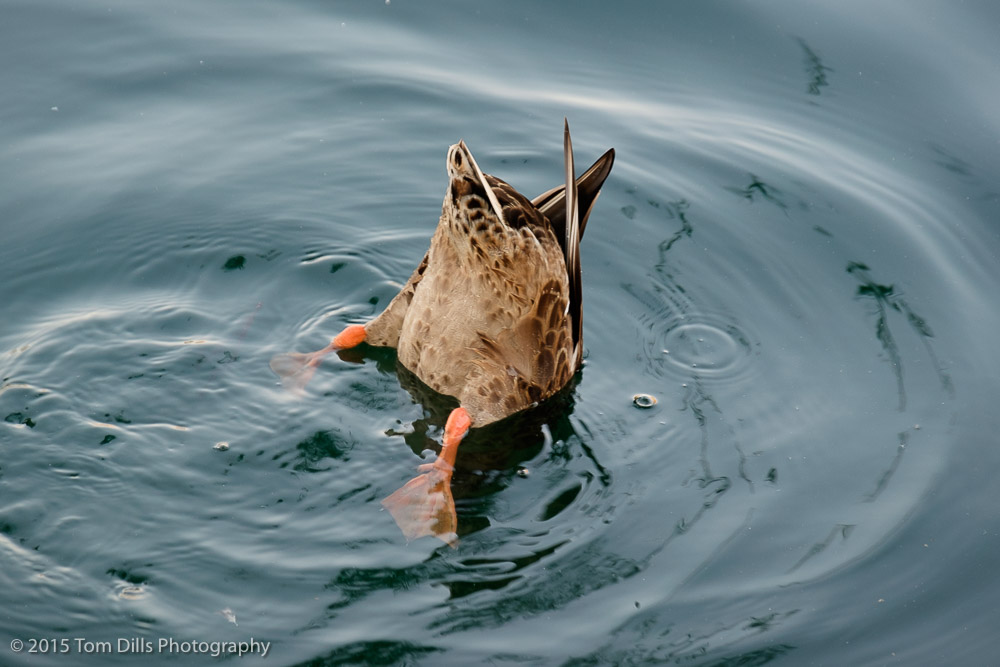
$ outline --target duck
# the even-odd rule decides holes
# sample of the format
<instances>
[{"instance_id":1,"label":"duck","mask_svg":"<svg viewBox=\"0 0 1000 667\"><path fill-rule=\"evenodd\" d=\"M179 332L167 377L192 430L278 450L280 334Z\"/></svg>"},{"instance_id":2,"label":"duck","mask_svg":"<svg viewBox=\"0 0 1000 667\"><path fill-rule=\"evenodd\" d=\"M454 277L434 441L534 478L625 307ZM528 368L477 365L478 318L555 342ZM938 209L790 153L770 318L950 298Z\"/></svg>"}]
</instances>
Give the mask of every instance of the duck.
<instances>
[{"instance_id":1,"label":"duck","mask_svg":"<svg viewBox=\"0 0 1000 667\"><path fill-rule=\"evenodd\" d=\"M583 357L582 296L580 245L591 212L614 163L615 151L610 148L577 178L568 120L563 119L565 182L529 200L505 181L483 172L463 140L448 149L446 163L448 179L441 215L425 256L383 312L367 323L347 326L324 348L315 352L280 354L269 364L287 389L302 392L326 354L364 344L396 348L398 362L435 391L457 399L459 406L448 415L437 460L418 466L418 475L382 501L408 541L431 535L454 547L457 543L458 525L451 484L459 444L471 429L482 427L538 405L564 388L581 368Z\"/></svg>"}]
</instances>

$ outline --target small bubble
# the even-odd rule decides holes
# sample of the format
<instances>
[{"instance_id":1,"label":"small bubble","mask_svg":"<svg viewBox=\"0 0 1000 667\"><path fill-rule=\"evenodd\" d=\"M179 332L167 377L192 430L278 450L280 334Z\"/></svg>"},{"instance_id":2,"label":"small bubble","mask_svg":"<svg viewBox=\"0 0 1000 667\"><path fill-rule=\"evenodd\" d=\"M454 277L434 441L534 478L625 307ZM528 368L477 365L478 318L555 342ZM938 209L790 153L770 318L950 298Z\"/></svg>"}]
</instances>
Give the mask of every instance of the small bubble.
<instances>
[{"instance_id":1,"label":"small bubble","mask_svg":"<svg viewBox=\"0 0 1000 667\"><path fill-rule=\"evenodd\" d=\"M647 394L637 394L633 396L633 402L636 407L643 408L650 408L657 404L657 400L654 396Z\"/></svg>"},{"instance_id":2,"label":"small bubble","mask_svg":"<svg viewBox=\"0 0 1000 667\"><path fill-rule=\"evenodd\" d=\"M530 476L530 470L524 467L519 467L516 472L517 475L522 478L526 478Z\"/></svg>"},{"instance_id":3,"label":"small bubble","mask_svg":"<svg viewBox=\"0 0 1000 667\"><path fill-rule=\"evenodd\" d=\"M56 112L59 110L57 106L52 106L51 109L51 111Z\"/></svg>"},{"instance_id":4,"label":"small bubble","mask_svg":"<svg viewBox=\"0 0 1000 667\"><path fill-rule=\"evenodd\" d=\"M220 451L226 451L230 449L230 444L224 441L220 441L214 445L214 449Z\"/></svg>"},{"instance_id":5,"label":"small bubble","mask_svg":"<svg viewBox=\"0 0 1000 667\"><path fill-rule=\"evenodd\" d=\"M144 589L140 586L126 586L119 590L118 595L119 598L127 600L137 600L142 598L146 595Z\"/></svg>"}]
</instances>

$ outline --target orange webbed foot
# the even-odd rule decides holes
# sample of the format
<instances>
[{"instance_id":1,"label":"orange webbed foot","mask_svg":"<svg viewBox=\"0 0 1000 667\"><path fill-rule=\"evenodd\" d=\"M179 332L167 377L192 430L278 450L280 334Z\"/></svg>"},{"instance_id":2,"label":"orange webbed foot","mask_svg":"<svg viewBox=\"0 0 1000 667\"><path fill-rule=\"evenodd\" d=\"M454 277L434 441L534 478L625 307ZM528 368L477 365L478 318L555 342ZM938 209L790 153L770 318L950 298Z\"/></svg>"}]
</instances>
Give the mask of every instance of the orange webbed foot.
<instances>
[{"instance_id":1,"label":"orange webbed foot","mask_svg":"<svg viewBox=\"0 0 1000 667\"><path fill-rule=\"evenodd\" d=\"M382 505L388 510L399 527L407 541L430 535L438 538L453 547L457 544L457 516L450 487L451 471L437 468L430 464L431 469L417 476L382 501Z\"/></svg>"},{"instance_id":2,"label":"orange webbed foot","mask_svg":"<svg viewBox=\"0 0 1000 667\"><path fill-rule=\"evenodd\" d=\"M290 391L297 393L302 392L312 377L321 361L328 353L357 346L365 340L366 333L363 325L351 325L346 328L332 340L328 346L320 350L309 353L290 353L277 355L271 359L270 366L273 372L278 375L283 386Z\"/></svg>"},{"instance_id":3,"label":"orange webbed foot","mask_svg":"<svg viewBox=\"0 0 1000 667\"><path fill-rule=\"evenodd\" d=\"M457 516L450 486L458 445L471 426L471 420L466 410L460 407L452 411L445 428L442 450L436 461L417 467L421 473L382 501L382 505L388 510L408 541L430 535L438 538L453 547L457 545Z\"/></svg>"}]
</instances>

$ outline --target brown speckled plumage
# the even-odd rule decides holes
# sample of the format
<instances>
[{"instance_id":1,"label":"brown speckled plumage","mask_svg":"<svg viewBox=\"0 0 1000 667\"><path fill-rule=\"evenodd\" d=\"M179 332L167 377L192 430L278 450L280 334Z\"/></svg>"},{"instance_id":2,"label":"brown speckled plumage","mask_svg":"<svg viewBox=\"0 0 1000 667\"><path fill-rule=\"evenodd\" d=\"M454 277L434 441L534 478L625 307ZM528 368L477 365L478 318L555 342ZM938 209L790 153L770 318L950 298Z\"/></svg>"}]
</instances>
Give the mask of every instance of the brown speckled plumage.
<instances>
[{"instance_id":1,"label":"brown speckled plumage","mask_svg":"<svg viewBox=\"0 0 1000 667\"><path fill-rule=\"evenodd\" d=\"M457 398L460 405L450 413L444 432L441 452L433 463L420 465L420 474L382 501L408 540L431 534L453 546L457 540L457 516L450 486L458 445L471 426L483 426L529 407L555 394L568 383L582 361L582 311L579 245L590 213L613 163L614 150L609 150L578 178L574 178L573 152L567 123L564 133L565 183L529 201L505 182L482 172L463 141L449 148L447 163L449 182L439 222L424 259L383 313L365 325L349 325L321 351L276 355L270 365L288 389L301 392L326 353L362 344L396 347L400 363L432 389Z\"/></svg>"},{"instance_id":2,"label":"brown speckled plumage","mask_svg":"<svg viewBox=\"0 0 1000 667\"><path fill-rule=\"evenodd\" d=\"M565 185L554 189L530 201L502 180L482 173L463 141L449 148L447 163L449 182L440 219L426 255L407 283L382 314L364 326L369 344L397 347L399 361L433 389L457 398L477 426L488 424L538 403L563 388L577 370L582 358L579 261L578 248L586 220L613 163L614 153L611 149L577 180L570 177L569 207ZM572 174L572 150L566 130L567 173Z\"/></svg>"}]
</instances>

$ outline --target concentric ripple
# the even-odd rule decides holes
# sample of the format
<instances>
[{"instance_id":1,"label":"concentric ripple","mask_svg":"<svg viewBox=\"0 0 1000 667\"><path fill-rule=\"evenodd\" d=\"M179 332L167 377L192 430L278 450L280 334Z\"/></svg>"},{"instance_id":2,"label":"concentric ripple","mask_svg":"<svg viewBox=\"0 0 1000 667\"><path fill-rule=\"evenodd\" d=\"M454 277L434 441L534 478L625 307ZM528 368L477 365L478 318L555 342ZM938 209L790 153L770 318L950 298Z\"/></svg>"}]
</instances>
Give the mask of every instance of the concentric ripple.
<instances>
[{"instance_id":1,"label":"concentric ripple","mask_svg":"<svg viewBox=\"0 0 1000 667\"><path fill-rule=\"evenodd\" d=\"M673 372L688 376L694 374L703 378L720 379L732 378L740 373L750 359L751 345L744 333L734 324L709 321L693 321L689 319L675 323L666 331L665 346L662 352L665 366Z\"/></svg>"}]
</instances>

